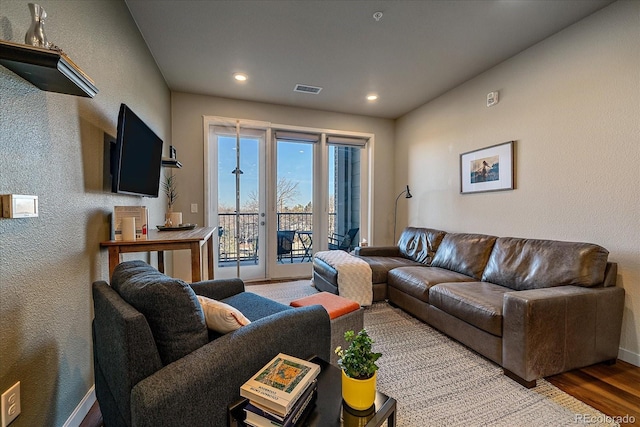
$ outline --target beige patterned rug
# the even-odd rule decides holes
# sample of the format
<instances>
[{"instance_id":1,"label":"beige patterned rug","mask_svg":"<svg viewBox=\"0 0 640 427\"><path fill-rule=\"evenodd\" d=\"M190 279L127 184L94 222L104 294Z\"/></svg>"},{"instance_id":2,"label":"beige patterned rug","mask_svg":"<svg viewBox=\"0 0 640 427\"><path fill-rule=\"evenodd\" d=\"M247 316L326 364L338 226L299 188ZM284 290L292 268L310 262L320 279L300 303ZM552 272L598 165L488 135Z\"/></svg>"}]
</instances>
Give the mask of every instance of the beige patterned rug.
<instances>
[{"instance_id":1,"label":"beige patterned rug","mask_svg":"<svg viewBox=\"0 0 640 427\"><path fill-rule=\"evenodd\" d=\"M379 362L378 387L380 391L395 398L398 403L397 427L456 426L561 426L582 425L613 426L602 413L572 397L544 380L539 380L535 389L526 389L504 375L499 366L402 311L385 303L377 303L365 309L364 326L375 341L374 350L384 353ZM286 304L291 300L317 292L308 280L268 285L247 286L247 290Z\"/></svg>"}]
</instances>

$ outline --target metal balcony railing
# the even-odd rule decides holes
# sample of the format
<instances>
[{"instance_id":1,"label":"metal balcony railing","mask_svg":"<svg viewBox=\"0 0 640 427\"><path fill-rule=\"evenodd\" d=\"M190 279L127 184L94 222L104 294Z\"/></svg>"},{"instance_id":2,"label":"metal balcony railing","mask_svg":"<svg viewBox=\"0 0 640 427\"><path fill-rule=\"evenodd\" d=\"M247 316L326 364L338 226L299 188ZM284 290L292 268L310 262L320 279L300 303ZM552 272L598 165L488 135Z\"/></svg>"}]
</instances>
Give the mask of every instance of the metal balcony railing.
<instances>
[{"instance_id":1,"label":"metal balcony railing","mask_svg":"<svg viewBox=\"0 0 640 427\"><path fill-rule=\"evenodd\" d=\"M256 261L259 242L258 236L260 219L259 213L241 213L239 215L239 224L238 233L236 233L236 213L218 213L218 234L219 238L218 253L219 263L237 261L237 250L239 241L240 261ZM291 253L286 255L285 259L293 258L297 263L310 258L305 248L309 245L308 237L304 233L300 234L296 232L309 232L313 229L312 212L278 212L277 217L278 231L285 230L296 230ZM329 214L329 235L334 231L335 214Z\"/></svg>"}]
</instances>

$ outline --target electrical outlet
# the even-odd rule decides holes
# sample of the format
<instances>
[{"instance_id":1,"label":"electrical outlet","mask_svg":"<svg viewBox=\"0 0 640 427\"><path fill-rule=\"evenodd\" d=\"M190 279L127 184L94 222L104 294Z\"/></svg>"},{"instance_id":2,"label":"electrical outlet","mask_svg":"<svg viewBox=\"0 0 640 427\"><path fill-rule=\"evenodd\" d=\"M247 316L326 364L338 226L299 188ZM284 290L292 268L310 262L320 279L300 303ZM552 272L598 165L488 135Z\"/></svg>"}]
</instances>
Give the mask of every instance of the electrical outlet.
<instances>
[{"instance_id":1,"label":"electrical outlet","mask_svg":"<svg viewBox=\"0 0 640 427\"><path fill-rule=\"evenodd\" d=\"M192 203L191 206L191 213L197 213L198 211L198 204L196 203Z\"/></svg>"},{"instance_id":2,"label":"electrical outlet","mask_svg":"<svg viewBox=\"0 0 640 427\"><path fill-rule=\"evenodd\" d=\"M6 427L21 413L20 396L20 383L19 381L1 395L1 426Z\"/></svg>"}]
</instances>

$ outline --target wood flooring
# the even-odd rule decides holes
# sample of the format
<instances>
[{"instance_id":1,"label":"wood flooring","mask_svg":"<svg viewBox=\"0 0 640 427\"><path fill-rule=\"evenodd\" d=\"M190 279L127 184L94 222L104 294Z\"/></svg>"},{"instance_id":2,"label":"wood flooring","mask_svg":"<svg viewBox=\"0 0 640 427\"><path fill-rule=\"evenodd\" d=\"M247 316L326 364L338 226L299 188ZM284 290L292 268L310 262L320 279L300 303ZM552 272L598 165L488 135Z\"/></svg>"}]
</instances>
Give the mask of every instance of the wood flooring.
<instances>
[{"instance_id":1,"label":"wood flooring","mask_svg":"<svg viewBox=\"0 0 640 427\"><path fill-rule=\"evenodd\" d=\"M635 423L621 421L620 426L627 426L640 425L640 367L618 360L614 365L608 365L603 363L553 376L546 379L558 388L607 415L614 417L626 417L627 421L635 420ZM98 403L95 403L79 427L100 427L104 426Z\"/></svg>"},{"instance_id":2,"label":"wood flooring","mask_svg":"<svg viewBox=\"0 0 640 427\"><path fill-rule=\"evenodd\" d=\"M640 425L640 368L626 362L618 360L614 365L608 365L603 363L553 376L546 379L558 388L607 415L623 419L627 415L626 420L636 422L620 422L620 426L627 426Z\"/></svg>"}]
</instances>

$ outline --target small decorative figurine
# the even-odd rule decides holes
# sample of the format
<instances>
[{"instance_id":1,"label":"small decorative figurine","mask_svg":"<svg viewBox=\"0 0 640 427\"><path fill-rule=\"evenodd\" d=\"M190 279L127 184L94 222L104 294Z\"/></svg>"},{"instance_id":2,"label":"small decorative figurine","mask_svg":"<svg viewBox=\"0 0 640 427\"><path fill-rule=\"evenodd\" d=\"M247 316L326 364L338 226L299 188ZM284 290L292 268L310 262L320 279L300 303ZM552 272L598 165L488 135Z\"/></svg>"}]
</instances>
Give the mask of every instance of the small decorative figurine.
<instances>
[{"instance_id":1,"label":"small decorative figurine","mask_svg":"<svg viewBox=\"0 0 640 427\"><path fill-rule=\"evenodd\" d=\"M47 16L46 12L39 4L29 3L28 6L30 10L32 18L32 22L30 27L25 36L25 44L43 48L50 48L44 29L44 21Z\"/></svg>"}]
</instances>

